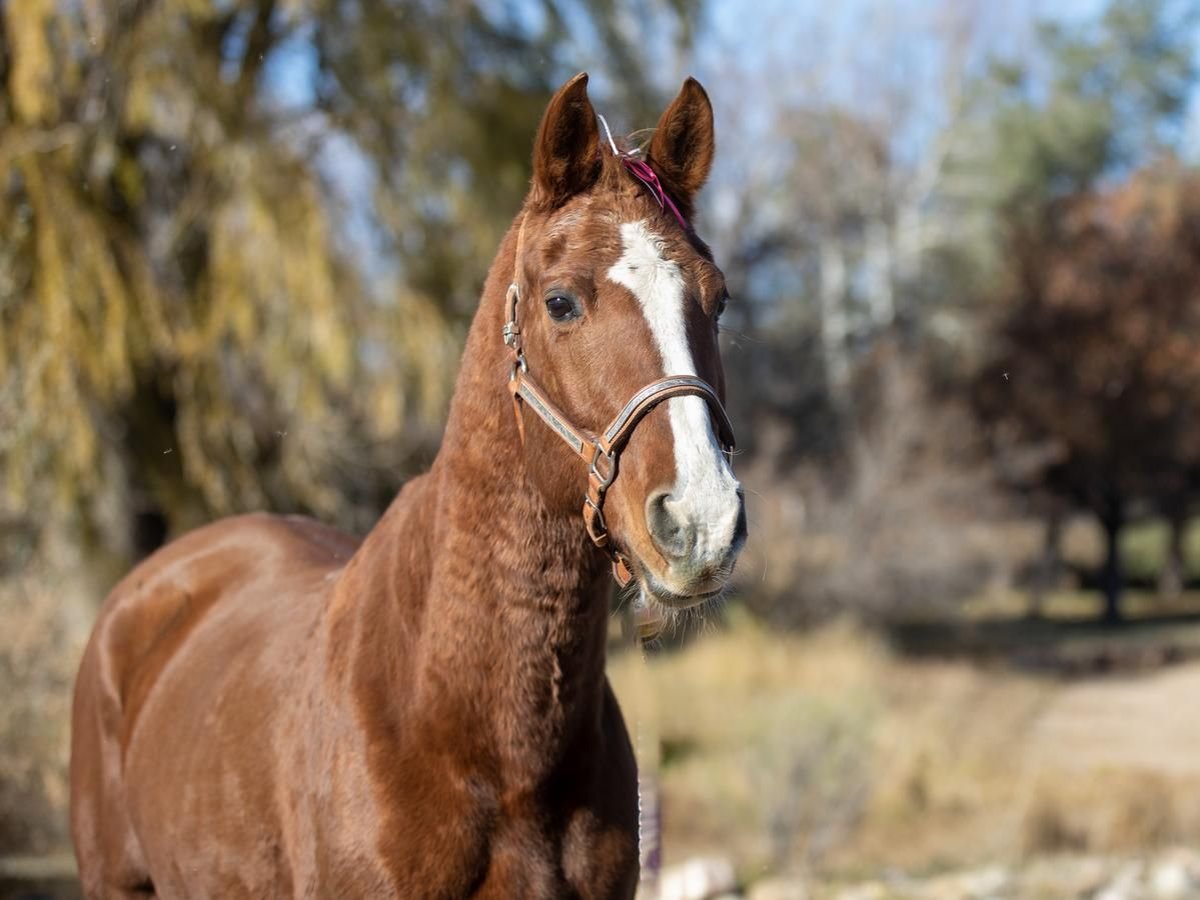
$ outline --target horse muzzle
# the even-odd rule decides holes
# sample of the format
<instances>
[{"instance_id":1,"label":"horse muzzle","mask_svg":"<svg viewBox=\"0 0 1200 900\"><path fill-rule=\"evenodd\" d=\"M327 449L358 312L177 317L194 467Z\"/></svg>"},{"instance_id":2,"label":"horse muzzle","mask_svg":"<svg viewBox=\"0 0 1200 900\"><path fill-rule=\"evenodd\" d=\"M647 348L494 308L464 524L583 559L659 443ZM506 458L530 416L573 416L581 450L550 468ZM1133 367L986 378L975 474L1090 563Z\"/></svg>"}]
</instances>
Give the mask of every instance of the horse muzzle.
<instances>
[{"instance_id":1,"label":"horse muzzle","mask_svg":"<svg viewBox=\"0 0 1200 900\"><path fill-rule=\"evenodd\" d=\"M641 567L646 588L660 603L677 608L687 608L713 598L725 589L747 537L747 528L744 495L738 483L730 477L717 486L701 490L684 490L677 494L670 490L661 490L651 493L646 502L646 523L649 534L666 567L660 572L652 572L644 562Z\"/></svg>"}]
</instances>

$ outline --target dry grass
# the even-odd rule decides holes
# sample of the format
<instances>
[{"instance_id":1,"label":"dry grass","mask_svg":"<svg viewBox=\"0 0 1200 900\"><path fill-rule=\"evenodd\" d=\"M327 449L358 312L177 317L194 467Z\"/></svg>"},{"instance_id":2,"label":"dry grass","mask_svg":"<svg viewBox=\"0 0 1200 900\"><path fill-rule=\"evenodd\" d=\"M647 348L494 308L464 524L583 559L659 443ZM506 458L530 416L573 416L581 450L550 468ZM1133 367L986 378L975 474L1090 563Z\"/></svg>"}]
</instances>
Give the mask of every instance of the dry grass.
<instances>
[{"instance_id":1,"label":"dry grass","mask_svg":"<svg viewBox=\"0 0 1200 900\"><path fill-rule=\"evenodd\" d=\"M872 876L889 867L917 873L1006 861L1052 852L1138 852L1200 838L1200 758L1190 764L1177 744L1186 730L1200 734L1200 708L1193 703L1200 668L1171 669L1159 676L1069 683L958 663L916 663L895 658L874 638L843 625L805 636L772 633L735 610L729 630L707 636L682 651L653 658L644 674L628 654L612 660L612 675L624 709L637 711L651 692L661 712L665 846L668 862L699 852L731 855L747 879L767 871L806 870L829 876ZM1098 705L1106 717L1088 712Z\"/></svg>"},{"instance_id":2,"label":"dry grass","mask_svg":"<svg viewBox=\"0 0 1200 900\"><path fill-rule=\"evenodd\" d=\"M1034 785L1023 820L1022 843L1027 854L1087 851L1109 853L1133 853L1194 841L1200 832L1200 778L1170 775L1150 770L1125 770L1106 767L1079 775L1057 773L1053 778L1043 777Z\"/></svg>"},{"instance_id":3,"label":"dry grass","mask_svg":"<svg viewBox=\"0 0 1200 900\"><path fill-rule=\"evenodd\" d=\"M645 678L630 655L613 662L612 676L633 729L639 726L639 712L647 703L636 692L650 690L655 696L663 745L663 784L668 855L673 858L716 848L732 852L744 866L776 867L785 859L818 859L856 826L869 792L870 742L882 711L878 670L882 655L852 631L831 628L812 640L775 636L743 618L736 629L708 635L685 652L655 657Z\"/></svg>"}]
</instances>

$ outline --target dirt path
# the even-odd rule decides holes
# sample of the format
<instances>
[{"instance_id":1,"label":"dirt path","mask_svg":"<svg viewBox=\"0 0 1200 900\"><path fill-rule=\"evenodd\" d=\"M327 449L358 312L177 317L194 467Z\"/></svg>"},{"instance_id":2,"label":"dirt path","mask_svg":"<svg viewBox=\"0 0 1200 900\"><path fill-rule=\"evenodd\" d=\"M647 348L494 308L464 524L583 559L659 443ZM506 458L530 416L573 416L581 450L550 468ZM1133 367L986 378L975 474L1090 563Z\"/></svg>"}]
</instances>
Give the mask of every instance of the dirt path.
<instances>
[{"instance_id":1,"label":"dirt path","mask_svg":"<svg viewBox=\"0 0 1200 900\"><path fill-rule=\"evenodd\" d=\"M1149 673L1117 676L1067 684L1056 691L1034 723L1028 750L1030 761L1040 766L1065 769L1122 768L1147 769L1174 776L1200 776L1200 664L1193 663Z\"/></svg>"}]
</instances>

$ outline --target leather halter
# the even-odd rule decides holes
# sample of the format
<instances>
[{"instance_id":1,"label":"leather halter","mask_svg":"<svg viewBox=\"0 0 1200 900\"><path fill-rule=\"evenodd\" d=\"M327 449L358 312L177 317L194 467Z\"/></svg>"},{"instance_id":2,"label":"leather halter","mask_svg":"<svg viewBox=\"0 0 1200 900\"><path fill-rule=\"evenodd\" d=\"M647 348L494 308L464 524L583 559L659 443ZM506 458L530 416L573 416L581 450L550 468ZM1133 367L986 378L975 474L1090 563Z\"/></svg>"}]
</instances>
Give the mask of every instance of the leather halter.
<instances>
[{"instance_id":1,"label":"leather halter","mask_svg":"<svg viewBox=\"0 0 1200 900\"><path fill-rule=\"evenodd\" d=\"M635 393L602 432L597 434L576 425L550 400L530 375L522 344L518 316L520 289L518 284L524 239L525 221L523 217L518 233L513 280L507 291L503 337L513 359L509 385L520 439L524 443L524 422L521 411L522 404L527 405L557 434L588 467L588 482L582 509L586 532L596 546L606 551L611 556L614 577L623 588L632 578L627 559L613 544L604 520L603 509L606 494L618 474L620 453L643 418L657 405L674 397L697 396L705 400L711 412L724 452L731 454L736 446L732 426L714 389L702 379L689 375L671 375L652 382Z\"/></svg>"}]
</instances>

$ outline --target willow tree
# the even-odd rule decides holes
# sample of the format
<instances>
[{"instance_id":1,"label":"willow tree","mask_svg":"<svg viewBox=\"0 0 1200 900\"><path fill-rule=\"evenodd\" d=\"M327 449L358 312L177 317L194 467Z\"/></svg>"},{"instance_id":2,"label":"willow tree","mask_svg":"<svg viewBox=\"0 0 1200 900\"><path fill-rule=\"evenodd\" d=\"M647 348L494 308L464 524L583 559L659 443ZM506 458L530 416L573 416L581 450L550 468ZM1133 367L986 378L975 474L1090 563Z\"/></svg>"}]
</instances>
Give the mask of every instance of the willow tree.
<instances>
[{"instance_id":1,"label":"willow tree","mask_svg":"<svg viewBox=\"0 0 1200 900\"><path fill-rule=\"evenodd\" d=\"M0 33L0 517L27 527L73 525L118 553L148 549L164 534L216 514L261 507L315 511L355 527L371 516L437 441L461 331L492 251L527 184L528 139L550 88L588 45L569 36L566 22L590 29L633 60L634 37L619 27L631 14L621 2L593 14L582 5L549 1L519 16L482 4L369 3L340 0L214 4L177 0L72 3L65 0L20 0L4 5ZM649 95L641 71L632 65L613 91ZM675 12L652 9L652 24L682 33Z\"/></svg>"}]
</instances>

